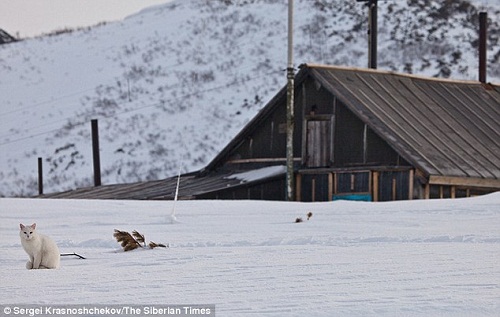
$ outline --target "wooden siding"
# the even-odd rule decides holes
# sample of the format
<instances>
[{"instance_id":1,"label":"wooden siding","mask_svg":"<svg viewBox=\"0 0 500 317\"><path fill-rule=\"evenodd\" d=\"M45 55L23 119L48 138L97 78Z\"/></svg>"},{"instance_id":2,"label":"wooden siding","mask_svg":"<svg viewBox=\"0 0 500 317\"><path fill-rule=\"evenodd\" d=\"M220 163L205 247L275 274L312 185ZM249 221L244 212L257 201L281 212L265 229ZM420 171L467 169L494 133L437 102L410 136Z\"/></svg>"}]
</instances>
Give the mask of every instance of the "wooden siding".
<instances>
[{"instance_id":1,"label":"wooden siding","mask_svg":"<svg viewBox=\"0 0 500 317\"><path fill-rule=\"evenodd\" d=\"M285 200L285 176L282 177L275 178L268 181L252 185L229 188L198 195L196 198L201 199L243 199L266 200Z\"/></svg>"},{"instance_id":2,"label":"wooden siding","mask_svg":"<svg viewBox=\"0 0 500 317\"><path fill-rule=\"evenodd\" d=\"M321 174L303 174L301 177L301 201L308 202L323 201L327 201L331 200L331 190L330 192L331 184L331 174L325 173L326 174Z\"/></svg>"},{"instance_id":3,"label":"wooden siding","mask_svg":"<svg viewBox=\"0 0 500 317\"><path fill-rule=\"evenodd\" d=\"M377 196L379 201L407 200L411 199L410 192L409 188L411 183L410 180L410 171L383 171L379 173L378 180L379 183Z\"/></svg>"},{"instance_id":4,"label":"wooden siding","mask_svg":"<svg viewBox=\"0 0 500 317\"><path fill-rule=\"evenodd\" d=\"M235 170L234 164L238 164L239 169L246 163L255 165L249 168L254 168L256 163L262 166L274 165L283 163L286 159L286 131L285 126L286 110L286 106L283 101L275 112L268 114L270 115L251 128L251 131L242 135L237 136L238 142L232 149L223 160L219 160L214 166L209 166L208 170L221 169L226 171ZM294 151L296 158L300 157L301 139L300 132L302 128L302 124L295 124ZM300 105L294 106L297 110Z\"/></svg>"},{"instance_id":5,"label":"wooden siding","mask_svg":"<svg viewBox=\"0 0 500 317\"><path fill-rule=\"evenodd\" d=\"M298 171L297 181L298 185L298 200L307 202L318 201L326 201L348 197L351 199L358 199L376 201L406 200L414 198L414 172L412 168L394 167L374 167L369 169L340 169L336 168L316 169L304 169Z\"/></svg>"}]
</instances>

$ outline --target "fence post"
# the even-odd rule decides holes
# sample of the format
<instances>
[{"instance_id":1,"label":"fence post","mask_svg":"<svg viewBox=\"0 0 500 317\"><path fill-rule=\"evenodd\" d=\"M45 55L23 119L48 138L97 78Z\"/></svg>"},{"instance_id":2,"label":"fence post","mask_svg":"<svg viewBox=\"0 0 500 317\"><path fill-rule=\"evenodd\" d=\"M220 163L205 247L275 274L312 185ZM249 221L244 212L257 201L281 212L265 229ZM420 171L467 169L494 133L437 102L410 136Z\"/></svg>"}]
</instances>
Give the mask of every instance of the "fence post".
<instances>
[{"instance_id":1,"label":"fence post","mask_svg":"<svg viewBox=\"0 0 500 317\"><path fill-rule=\"evenodd\" d=\"M98 124L98 123L97 119L92 119L91 121L92 135L92 142L93 156L94 178L94 184L96 187L101 185L100 159L99 148Z\"/></svg>"},{"instance_id":2,"label":"fence post","mask_svg":"<svg viewBox=\"0 0 500 317\"><path fill-rule=\"evenodd\" d=\"M43 193L43 169L42 158L40 157L38 157L38 189L39 195L42 195Z\"/></svg>"}]
</instances>

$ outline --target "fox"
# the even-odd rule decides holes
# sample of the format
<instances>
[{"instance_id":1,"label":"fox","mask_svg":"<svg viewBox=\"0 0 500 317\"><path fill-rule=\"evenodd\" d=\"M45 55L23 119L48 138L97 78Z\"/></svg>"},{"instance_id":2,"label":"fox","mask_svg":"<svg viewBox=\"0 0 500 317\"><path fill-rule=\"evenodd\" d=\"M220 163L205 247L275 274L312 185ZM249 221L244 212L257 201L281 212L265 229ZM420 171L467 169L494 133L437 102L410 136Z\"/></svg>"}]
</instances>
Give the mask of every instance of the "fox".
<instances>
[{"instance_id":1,"label":"fox","mask_svg":"<svg viewBox=\"0 0 500 317\"><path fill-rule=\"evenodd\" d=\"M36 223L34 223L30 226L26 226L21 223L20 226L20 230L19 234L21 239L21 243L25 252L29 255L29 260L26 264L26 269L57 269L60 265L60 255L59 250L55 242L51 238L36 231Z\"/></svg>"}]
</instances>

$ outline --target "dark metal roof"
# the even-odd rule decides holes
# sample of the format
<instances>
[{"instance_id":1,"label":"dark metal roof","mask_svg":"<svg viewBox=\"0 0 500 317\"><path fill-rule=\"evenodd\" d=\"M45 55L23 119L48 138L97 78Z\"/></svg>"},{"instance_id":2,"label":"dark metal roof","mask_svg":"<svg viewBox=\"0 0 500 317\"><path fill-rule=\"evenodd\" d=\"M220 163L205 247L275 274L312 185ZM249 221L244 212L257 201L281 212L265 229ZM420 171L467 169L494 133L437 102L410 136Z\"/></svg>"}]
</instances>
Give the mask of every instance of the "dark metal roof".
<instances>
[{"instance_id":1,"label":"dark metal roof","mask_svg":"<svg viewBox=\"0 0 500 317\"><path fill-rule=\"evenodd\" d=\"M83 199L119 199L142 200L161 200L165 199L170 200L174 199L177 182L177 177L173 177L164 180L148 181L126 184L104 185L96 187L90 187L77 189L59 193L45 194L37 197L44 198L60 198ZM180 180L179 199L189 199L194 197L199 194L218 190L239 184L239 181L232 179L225 179L223 174L216 177L207 176L202 178L198 178L194 175L183 175Z\"/></svg>"},{"instance_id":2,"label":"dark metal roof","mask_svg":"<svg viewBox=\"0 0 500 317\"><path fill-rule=\"evenodd\" d=\"M407 160L429 175L500 179L500 86L469 81L458 81L414 76L375 70L346 68L315 65L307 65L303 70L308 72L387 142Z\"/></svg>"},{"instance_id":3,"label":"dark metal roof","mask_svg":"<svg viewBox=\"0 0 500 317\"><path fill-rule=\"evenodd\" d=\"M77 189L64 192L40 195L39 198L60 198L83 199L118 199L141 200L174 200L178 177L172 177L164 180L146 181L127 184L104 185L96 187L90 187ZM285 172L283 167L281 171L278 166L277 168L269 169L264 168L251 171L243 174L232 172L201 176L198 172L189 174L181 175L179 188L178 199L192 199L198 196L213 193L227 189L233 189L238 187L258 183L270 179L283 176ZM253 173L253 177L244 175Z\"/></svg>"}]
</instances>

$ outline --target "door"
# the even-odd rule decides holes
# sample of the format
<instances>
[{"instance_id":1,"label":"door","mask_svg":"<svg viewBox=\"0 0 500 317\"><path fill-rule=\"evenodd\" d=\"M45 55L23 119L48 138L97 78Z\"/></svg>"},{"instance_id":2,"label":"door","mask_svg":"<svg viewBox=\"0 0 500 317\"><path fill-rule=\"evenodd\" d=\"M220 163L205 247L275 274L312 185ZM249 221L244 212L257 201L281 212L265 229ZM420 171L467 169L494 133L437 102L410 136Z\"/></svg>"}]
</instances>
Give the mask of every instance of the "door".
<instances>
[{"instance_id":1,"label":"door","mask_svg":"<svg viewBox=\"0 0 500 317\"><path fill-rule=\"evenodd\" d=\"M330 166L333 159L332 152L333 148L332 143L332 120L319 120L311 119L307 121L306 153L306 166L311 168L318 167L326 167Z\"/></svg>"}]
</instances>

